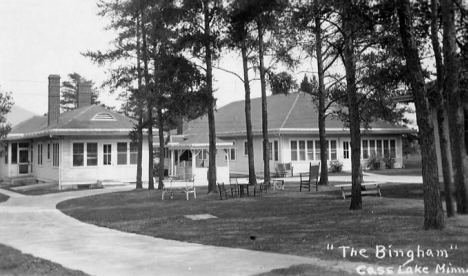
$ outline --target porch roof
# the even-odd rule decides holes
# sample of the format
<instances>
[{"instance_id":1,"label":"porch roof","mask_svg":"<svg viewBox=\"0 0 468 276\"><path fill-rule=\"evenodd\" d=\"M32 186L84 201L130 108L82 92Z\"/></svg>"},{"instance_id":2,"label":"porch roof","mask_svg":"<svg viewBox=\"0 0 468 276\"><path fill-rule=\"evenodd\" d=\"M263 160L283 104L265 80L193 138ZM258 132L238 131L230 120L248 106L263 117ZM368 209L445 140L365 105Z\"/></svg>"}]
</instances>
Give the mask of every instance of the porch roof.
<instances>
[{"instance_id":1,"label":"porch roof","mask_svg":"<svg viewBox=\"0 0 468 276\"><path fill-rule=\"evenodd\" d=\"M170 149L209 149L209 136L205 133L198 134L189 136L180 135L170 136L170 142L166 146ZM216 138L216 148L220 149L233 148L235 142L221 140Z\"/></svg>"}]
</instances>

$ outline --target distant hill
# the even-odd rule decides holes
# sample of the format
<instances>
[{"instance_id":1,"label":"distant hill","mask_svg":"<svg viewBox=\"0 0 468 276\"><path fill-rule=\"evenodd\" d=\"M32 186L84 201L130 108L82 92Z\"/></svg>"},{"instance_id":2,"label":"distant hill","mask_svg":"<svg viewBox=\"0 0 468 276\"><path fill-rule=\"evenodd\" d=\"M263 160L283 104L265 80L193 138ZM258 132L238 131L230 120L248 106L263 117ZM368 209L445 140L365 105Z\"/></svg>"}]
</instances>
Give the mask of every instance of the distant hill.
<instances>
[{"instance_id":1,"label":"distant hill","mask_svg":"<svg viewBox=\"0 0 468 276\"><path fill-rule=\"evenodd\" d=\"M33 117L38 115L34 113L21 107L14 105L13 104L11 111L7 115L7 122L14 126L20 123Z\"/></svg>"}]
</instances>

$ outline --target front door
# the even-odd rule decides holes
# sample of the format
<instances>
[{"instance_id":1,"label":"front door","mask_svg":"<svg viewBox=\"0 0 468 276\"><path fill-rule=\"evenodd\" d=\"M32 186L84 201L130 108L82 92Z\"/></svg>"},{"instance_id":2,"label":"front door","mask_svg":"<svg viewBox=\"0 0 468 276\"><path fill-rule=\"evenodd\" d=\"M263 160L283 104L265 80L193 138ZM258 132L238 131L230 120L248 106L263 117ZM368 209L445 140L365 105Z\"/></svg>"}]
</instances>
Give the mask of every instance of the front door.
<instances>
[{"instance_id":1,"label":"front door","mask_svg":"<svg viewBox=\"0 0 468 276\"><path fill-rule=\"evenodd\" d=\"M350 140L342 140L342 148L341 157L343 164L343 170L351 170L351 155Z\"/></svg>"},{"instance_id":2,"label":"front door","mask_svg":"<svg viewBox=\"0 0 468 276\"><path fill-rule=\"evenodd\" d=\"M24 175L29 173L29 164L30 166L29 157L29 149L24 148L20 148L22 149L19 149L19 161L18 165L19 173L20 175Z\"/></svg>"}]
</instances>

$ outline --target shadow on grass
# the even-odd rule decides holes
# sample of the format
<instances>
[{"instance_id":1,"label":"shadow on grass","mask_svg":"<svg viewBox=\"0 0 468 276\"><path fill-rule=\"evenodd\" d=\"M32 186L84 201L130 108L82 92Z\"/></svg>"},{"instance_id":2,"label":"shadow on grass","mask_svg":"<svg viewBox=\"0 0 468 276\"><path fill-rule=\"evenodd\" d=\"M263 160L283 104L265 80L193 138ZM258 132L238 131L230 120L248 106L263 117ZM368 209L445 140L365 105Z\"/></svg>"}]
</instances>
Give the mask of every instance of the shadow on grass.
<instances>
[{"instance_id":1,"label":"shadow on grass","mask_svg":"<svg viewBox=\"0 0 468 276\"><path fill-rule=\"evenodd\" d=\"M0 194L0 203L3 202L7 201L10 197L1 193Z\"/></svg>"},{"instance_id":2,"label":"shadow on grass","mask_svg":"<svg viewBox=\"0 0 468 276\"><path fill-rule=\"evenodd\" d=\"M400 184L382 186L383 197L369 196L363 197L363 209L358 211L349 211L350 199L342 200L340 191L331 187L321 187L319 192L299 192L298 186L288 185L285 191L270 191L261 197L251 197L237 198L220 201L217 194L206 195L207 189L197 188L197 199L187 201L184 194L175 194L173 200L161 200L161 191L138 190L81 198L62 202L57 207L65 213L86 222L123 231L168 239L218 246L248 249L340 261L353 261L365 262L381 265L401 265L409 259L404 255L388 258L376 258L376 245L407 252L419 248L433 249L446 249L455 243L460 249L457 254L450 252L448 261L454 266L465 265L468 257L468 223L465 217L447 220L447 229L443 231L422 231L424 209L421 185ZM343 258L339 246L348 246L366 250L370 257L366 258L356 256ZM432 258L415 258L412 264L425 265L433 265L437 261ZM209 214L217 218L205 220L190 220L185 215ZM326 250L329 244L335 244L335 250Z\"/></svg>"}]
</instances>

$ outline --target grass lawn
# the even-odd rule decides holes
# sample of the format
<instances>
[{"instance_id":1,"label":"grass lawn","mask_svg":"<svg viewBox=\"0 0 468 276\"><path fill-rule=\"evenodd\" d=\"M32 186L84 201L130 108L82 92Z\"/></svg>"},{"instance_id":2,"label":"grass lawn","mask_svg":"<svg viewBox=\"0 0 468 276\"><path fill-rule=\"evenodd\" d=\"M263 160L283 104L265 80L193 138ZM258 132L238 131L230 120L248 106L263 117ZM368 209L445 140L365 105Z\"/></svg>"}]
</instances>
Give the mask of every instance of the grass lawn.
<instances>
[{"instance_id":1,"label":"grass lawn","mask_svg":"<svg viewBox=\"0 0 468 276\"><path fill-rule=\"evenodd\" d=\"M20 251L6 245L0 244L0 275L7 276L12 275L24 275L47 276L84 276L88 275L81 271L73 270L65 268L59 264L50 261L35 257L29 254L24 254Z\"/></svg>"},{"instance_id":2,"label":"grass lawn","mask_svg":"<svg viewBox=\"0 0 468 276\"><path fill-rule=\"evenodd\" d=\"M408 254L414 253L414 260L407 265L425 265L434 270L436 265L450 262L452 266L466 266L468 258L468 217L447 218L447 228L443 231L426 231L422 229L423 217L422 185L384 185L381 189L384 198L373 196L363 197L363 211L349 211L349 199L342 200L340 191L331 187L319 187L322 192L299 192L298 185L288 184L285 191L271 191L262 197L245 197L220 201L218 195L206 195L206 189L198 188L197 199L186 201L184 194L176 194L173 200L161 200L161 191L138 190L81 198L62 202L57 207L65 213L86 222L123 231L176 240L211 245L323 258L331 260L361 261L376 265L395 266L402 265L410 259ZM366 250L368 257L350 256L342 257L341 245ZM184 216L197 214L212 214L216 219L193 221ZM447 250L447 258L427 256L427 250ZM290 275L307 275L307 268L296 267ZM376 246L386 247L386 256L381 258L377 257ZM404 256L395 257L395 252L390 258L388 252L389 248L402 252ZM418 249L425 250L425 256L417 256ZM333 244L333 250L326 250L329 244ZM458 249L450 249L450 245L456 245Z\"/></svg>"},{"instance_id":3,"label":"grass lawn","mask_svg":"<svg viewBox=\"0 0 468 276\"><path fill-rule=\"evenodd\" d=\"M387 169L375 170L371 170L363 171L370 173L380 175L400 176L421 176L422 172L421 168L399 168L397 169Z\"/></svg>"},{"instance_id":4,"label":"grass lawn","mask_svg":"<svg viewBox=\"0 0 468 276\"><path fill-rule=\"evenodd\" d=\"M9 198L10 197L1 193L0 194L0 203L3 202L7 201Z\"/></svg>"}]
</instances>

